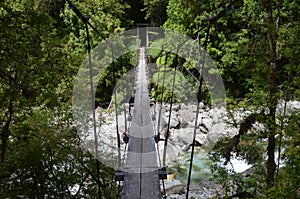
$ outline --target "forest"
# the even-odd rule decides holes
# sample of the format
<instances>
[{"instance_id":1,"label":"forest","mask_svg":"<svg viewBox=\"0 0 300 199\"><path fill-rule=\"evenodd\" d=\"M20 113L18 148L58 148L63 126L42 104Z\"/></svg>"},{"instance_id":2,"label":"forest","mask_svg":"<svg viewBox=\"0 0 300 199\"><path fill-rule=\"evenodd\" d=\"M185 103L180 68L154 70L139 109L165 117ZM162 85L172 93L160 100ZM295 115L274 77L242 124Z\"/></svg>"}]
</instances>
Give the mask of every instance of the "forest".
<instances>
[{"instance_id":1,"label":"forest","mask_svg":"<svg viewBox=\"0 0 300 199\"><path fill-rule=\"evenodd\" d=\"M190 0L71 0L77 9L90 17L89 21L98 31L90 29L91 47L96 47L98 43L111 36L136 28L136 23L147 23L151 27L158 27L176 31L193 39L206 49L220 72L226 91L226 111L250 110L252 112L233 125L239 132L231 137L223 137L216 141L208 155L212 162L210 180L220 184L228 191L237 188L234 195L225 194L224 198L300 198L300 116L299 107L289 109L290 102L300 102L300 0L216 0L212 1ZM84 24L72 10L67 0L1 0L0 5L0 166L0 198L120 198L120 187L115 181L115 170L97 161L92 154L83 148L75 127L72 112L72 92L78 70L87 56L87 35ZM111 101L115 82L111 72L115 69L110 65L98 83L95 99L96 107L108 108ZM245 176L227 169L226 164L230 162L233 155L253 165L250 173ZM118 79L136 66L135 60L128 54L121 57L116 73ZM158 53L151 59L163 61L169 66L187 65L183 59L177 60L176 56L165 53ZM170 101L168 92L157 86L151 94L159 96L166 102ZM253 125L258 123L264 126L259 132L252 129ZM209 107L209 97L203 101ZM187 71L194 72L187 67Z\"/></svg>"}]
</instances>

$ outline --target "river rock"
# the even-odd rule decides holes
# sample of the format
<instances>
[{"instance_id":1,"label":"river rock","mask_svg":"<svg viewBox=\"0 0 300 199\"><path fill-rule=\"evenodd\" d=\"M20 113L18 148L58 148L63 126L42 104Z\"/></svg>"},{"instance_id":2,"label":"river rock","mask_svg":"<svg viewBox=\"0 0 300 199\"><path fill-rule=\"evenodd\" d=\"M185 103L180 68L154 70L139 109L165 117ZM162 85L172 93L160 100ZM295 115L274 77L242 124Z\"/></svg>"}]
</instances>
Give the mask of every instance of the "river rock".
<instances>
[{"instance_id":1,"label":"river rock","mask_svg":"<svg viewBox=\"0 0 300 199\"><path fill-rule=\"evenodd\" d=\"M284 113L284 108L286 108L286 113L285 113L286 115L290 115L293 111L299 111L300 109L300 101L288 101L286 102L282 100L280 100L277 106L277 108L276 113L281 115L285 114Z\"/></svg>"},{"instance_id":2,"label":"river rock","mask_svg":"<svg viewBox=\"0 0 300 199\"><path fill-rule=\"evenodd\" d=\"M188 110L194 113L195 113L197 109L197 105L193 104L189 104L191 105L188 105Z\"/></svg>"},{"instance_id":3,"label":"river rock","mask_svg":"<svg viewBox=\"0 0 300 199\"><path fill-rule=\"evenodd\" d=\"M174 115L171 116L170 124L170 128L179 128L180 126L180 122L178 118Z\"/></svg>"},{"instance_id":4,"label":"river rock","mask_svg":"<svg viewBox=\"0 0 300 199\"><path fill-rule=\"evenodd\" d=\"M188 109L188 106L184 103L182 103L180 104L181 110L184 110Z\"/></svg>"},{"instance_id":5,"label":"river rock","mask_svg":"<svg viewBox=\"0 0 300 199\"><path fill-rule=\"evenodd\" d=\"M204 103L202 102L200 102L199 105L199 109L204 109L205 107Z\"/></svg>"},{"instance_id":6,"label":"river rock","mask_svg":"<svg viewBox=\"0 0 300 199\"><path fill-rule=\"evenodd\" d=\"M194 128L186 128L184 129L180 129L179 132L174 140L175 140L177 144L181 146L182 151L186 151L189 150L190 146L193 142L193 140ZM196 131L196 135L195 139L196 145L203 145L209 142L207 140L207 135L202 133L201 134L198 128Z\"/></svg>"},{"instance_id":7,"label":"river rock","mask_svg":"<svg viewBox=\"0 0 300 199\"><path fill-rule=\"evenodd\" d=\"M181 148L182 151L185 152L189 150L191 146L191 144L188 144L184 146Z\"/></svg>"},{"instance_id":8,"label":"river rock","mask_svg":"<svg viewBox=\"0 0 300 199\"><path fill-rule=\"evenodd\" d=\"M208 143L207 136L207 134L197 134L196 137L196 143L197 141L200 145L204 145Z\"/></svg>"},{"instance_id":9,"label":"river rock","mask_svg":"<svg viewBox=\"0 0 300 199\"><path fill-rule=\"evenodd\" d=\"M224 136L234 137L233 136L238 134L238 129L230 126L227 126L223 129L225 130L220 133Z\"/></svg>"},{"instance_id":10,"label":"river rock","mask_svg":"<svg viewBox=\"0 0 300 199\"><path fill-rule=\"evenodd\" d=\"M165 181L165 188L166 194L182 194L184 190L184 188L182 184L179 180L175 180L175 179L173 180ZM161 185L161 190L163 190L163 188Z\"/></svg>"},{"instance_id":11,"label":"river rock","mask_svg":"<svg viewBox=\"0 0 300 199\"><path fill-rule=\"evenodd\" d=\"M189 198L201 199L216 198L224 198L225 196L226 191L222 188L222 186L213 182L206 180L201 181L198 185L194 185L190 186L189 191ZM170 193L172 194L168 195L168 198L175 199L185 199L186 197L186 190L184 189L183 193Z\"/></svg>"},{"instance_id":12,"label":"river rock","mask_svg":"<svg viewBox=\"0 0 300 199\"><path fill-rule=\"evenodd\" d=\"M213 120L210 118L203 117L201 120L201 124L200 125L204 127L206 130L206 132L210 131L213 125Z\"/></svg>"},{"instance_id":13,"label":"river rock","mask_svg":"<svg viewBox=\"0 0 300 199\"><path fill-rule=\"evenodd\" d=\"M176 160L176 159L181 153L181 148L177 145L170 142L168 142L167 146L166 157L166 161L169 162ZM161 156L163 155L164 149L164 142L160 141L162 142L159 142L159 151Z\"/></svg>"},{"instance_id":14,"label":"river rock","mask_svg":"<svg viewBox=\"0 0 300 199\"><path fill-rule=\"evenodd\" d=\"M180 109L180 104L175 104L177 105L173 105L172 108L173 111L179 111Z\"/></svg>"},{"instance_id":15,"label":"river rock","mask_svg":"<svg viewBox=\"0 0 300 199\"><path fill-rule=\"evenodd\" d=\"M184 129L180 129L180 133L177 135L177 139L179 143L180 144L182 145L191 144L193 139L193 135L194 129L192 128L186 128Z\"/></svg>"},{"instance_id":16,"label":"river rock","mask_svg":"<svg viewBox=\"0 0 300 199\"><path fill-rule=\"evenodd\" d=\"M167 126L167 121L168 123L167 117L166 117L162 115L161 116L159 122L158 119L157 120L157 125L159 123L159 127L160 125L159 129L162 129Z\"/></svg>"},{"instance_id":17,"label":"river rock","mask_svg":"<svg viewBox=\"0 0 300 199\"><path fill-rule=\"evenodd\" d=\"M214 142L218 140L222 135L222 133L224 130L224 125L225 127L224 123L218 123L214 125L213 125L211 129L208 134L207 139L210 142Z\"/></svg>"},{"instance_id":18,"label":"river rock","mask_svg":"<svg viewBox=\"0 0 300 199\"><path fill-rule=\"evenodd\" d=\"M190 122L194 121L195 117L195 114L191 112L188 110L181 110L179 115L180 115L182 122L187 121L185 122Z\"/></svg>"},{"instance_id":19,"label":"river rock","mask_svg":"<svg viewBox=\"0 0 300 199\"><path fill-rule=\"evenodd\" d=\"M178 121L180 122L180 128L188 128L190 125L190 123L186 121L183 121L182 119Z\"/></svg>"},{"instance_id":20,"label":"river rock","mask_svg":"<svg viewBox=\"0 0 300 199\"><path fill-rule=\"evenodd\" d=\"M201 133L206 134L208 133L208 129L201 125L200 127L199 125L199 129Z\"/></svg>"},{"instance_id":21,"label":"river rock","mask_svg":"<svg viewBox=\"0 0 300 199\"><path fill-rule=\"evenodd\" d=\"M221 122L219 121L223 119L222 118L225 114L226 113L226 109L224 108L216 108L209 110L209 112L211 116L211 119L212 117L214 123L216 123Z\"/></svg>"}]
</instances>

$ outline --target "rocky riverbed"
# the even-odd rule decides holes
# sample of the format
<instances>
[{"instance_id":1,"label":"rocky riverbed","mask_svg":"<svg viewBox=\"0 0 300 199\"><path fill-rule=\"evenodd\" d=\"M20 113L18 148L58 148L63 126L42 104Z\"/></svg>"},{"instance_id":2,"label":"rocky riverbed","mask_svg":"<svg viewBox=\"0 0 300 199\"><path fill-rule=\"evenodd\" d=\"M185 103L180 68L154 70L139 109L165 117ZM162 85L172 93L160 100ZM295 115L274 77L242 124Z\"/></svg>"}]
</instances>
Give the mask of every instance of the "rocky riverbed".
<instances>
[{"instance_id":1,"label":"rocky riverbed","mask_svg":"<svg viewBox=\"0 0 300 199\"><path fill-rule=\"evenodd\" d=\"M220 106L210 107L200 104L200 109L198 115L198 122L196 123L196 104L177 104L172 107L169 130L170 135L167 148L166 161L169 169L169 175L165 185L168 198L185 198L185 185L187 177L188 165L195 124L196 126L196 148L193 171L193 180L190 193L190 197L199 198L203 198L222 197L225 193L221 186L212 182L207 180L210 175L209 165L206 148L221 137L226 136L232 137L238 133L238 129L231 124L235 123L238 124L247 116L251 114L251 110L239 109L229 113L224 107ZM97 109L97 116L103 118L99 135L100 140L110 146L114 143L115 147L117 145L116 130L116 118L112 113L106 110L101 110ZM154 129L157 134L158 128L163 140L167 130L170 105L163 103L162 105L158 104L154 104L151 108ZM128 119L128 111L125 118L124 111L118 116L119 130L121 134L128 133L131 123ZM292 101L287 103L287 110L300 110L300 102ZM249 168L250 166L241 162L236 162L239 173ZM259 123L255 123L253 130L260 130L265 127ZM159 152L162 156L164 142L159 142L158 146ZM278 106L277 113L282 114L284 102L282 102ZM125 151L125 145L122 141L122 151ZM114 154L118 150L111 150ZM129 104L125 105L128 110Z\"/></svg>"},{"instance_id":2,"label":"rocky riverbed","mask_svg":"<svg viewBox=\"0 0 300 199\"><path fill-rule=\"evenodd\" d=\"M191 185L189 189L189 198L201 199L216 198L223 198L225 195L225 191L222 187L222 186L215 183L207 180L202 181L196 185ZM168 199L185 199L186 197L186 186L185 186L178 180L170 180L165 182L165 193Z\"/></svg>"}]
</instances>

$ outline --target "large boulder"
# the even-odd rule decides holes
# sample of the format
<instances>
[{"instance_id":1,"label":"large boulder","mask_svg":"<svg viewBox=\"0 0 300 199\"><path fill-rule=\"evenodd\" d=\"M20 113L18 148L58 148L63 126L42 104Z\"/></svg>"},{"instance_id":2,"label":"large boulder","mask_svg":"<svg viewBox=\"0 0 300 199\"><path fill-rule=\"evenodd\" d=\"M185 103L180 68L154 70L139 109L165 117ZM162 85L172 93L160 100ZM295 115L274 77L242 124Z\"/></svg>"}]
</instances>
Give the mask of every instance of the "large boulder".
<instances>
[{"instance_id":1,"label":"large boulder","mask_svg":"<svg viewBox=\"0 0 300 199\"><path fill-rule=\"evenodd\" d=\"M189 126L189 123L194 121L195 117L195 113L193 113L189 110L185 110L187 109L179 111L178 116L180 119L181 124L180 125L181 128L185 128Z\"/></svg>"},{"instance_id":2,"label":"large boulder","mask_svg":"<svg viewBox=\"0 0 300 199\"><path fill-rule=\"evenodd\" d=\"M167 145L166 156L166 162L170 162L176 160L176 159L181 153L181 148L177 145L170 142L169 141ZM159 142L159 152L161 157L163 156L164 148L164 141L160 141L162 142Z\"/></svg>"},{"instance_id":3,"label":"large boulder","mask_svg":"<svg viewBox=\"0 0 300 199\"><path fill-rule=\"evenodd\" d=\"M186 128L184 129L180 129L178 135L177 133L177 137L175 138L177 143L181 146L183 151L187 151L189 148L189 147L193 142L193 140L194 128ZM199 129L196 130L196 135L195 140L197 145L203 145L207 143L207 135L201 133Z\"/></svg>"},{"instance_id":4,"label":"large boulder","mask_svg":"<svg viewBox=\"0 0 300 199\"><path fill-rule=\"evenodd\" d=\"M218 140L223 134L225 126L224 123L217 123L213 125L207 136L208 141L210 142L214 142Z\"/></svg>"},{"instance_id":5,"label":"large boulder","mask_svg":"<svg viewBox=\"0 0 300 199\"><path fill-rule=\"evenodd\" d=\"M159 129L163 129L163 128L167 127L168 119L168 118L163 115L161 115L161 117L156 119L157 123L157 126L159 122L159 127L160 125Z\"/></svg>"},{"instance_id":6,"label":"large boulder","mask_svg":"<svg viewBox=\"0 0 300 199\"><path fill-rule=\"evenodd\" d=\"M183 128L185 129L180 129L178 134L177 136L177 140L180 145L184 145L191 144L193 139L194 128Z\"/></svg>"},{"instance_id":7,"label":"large boulder","mask_svg":"<svg viewBox=\"0 0 300 199\"><path fill-rule=\"evenodd\" d=\"M178 118L177 118L175 114L171 116L170 124L170 128L179 128L180 126L180 122Z\"/></svg>"}]
</instances>

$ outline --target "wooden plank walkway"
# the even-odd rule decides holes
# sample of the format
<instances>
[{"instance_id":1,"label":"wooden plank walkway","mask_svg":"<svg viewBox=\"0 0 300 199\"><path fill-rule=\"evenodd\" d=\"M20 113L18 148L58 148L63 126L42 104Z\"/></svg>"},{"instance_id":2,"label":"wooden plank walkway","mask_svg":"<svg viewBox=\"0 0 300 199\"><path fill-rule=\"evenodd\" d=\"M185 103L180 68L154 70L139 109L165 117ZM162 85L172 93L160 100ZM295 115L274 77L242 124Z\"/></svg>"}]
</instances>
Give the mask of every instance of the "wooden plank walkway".
<instances>
[{"instance_id":1,"label":"wooden plank walkway","mask_svg":"<svg viewBox=\"0 0 300 199\"><path fill-rule=\"evenodd\" d=\"M153 124L151 119L150 102L148 91L148 85L146 71L146 54L144 48L140 48L139 57L139 62L137 68L137 72L136 89L132 122L129 132L129 139L127 157L125 167L125 175L122 195L121 199L160 199L161 197L159 180L157 156L154 139L154 135Z\"/></svg>"}]
</instances>

